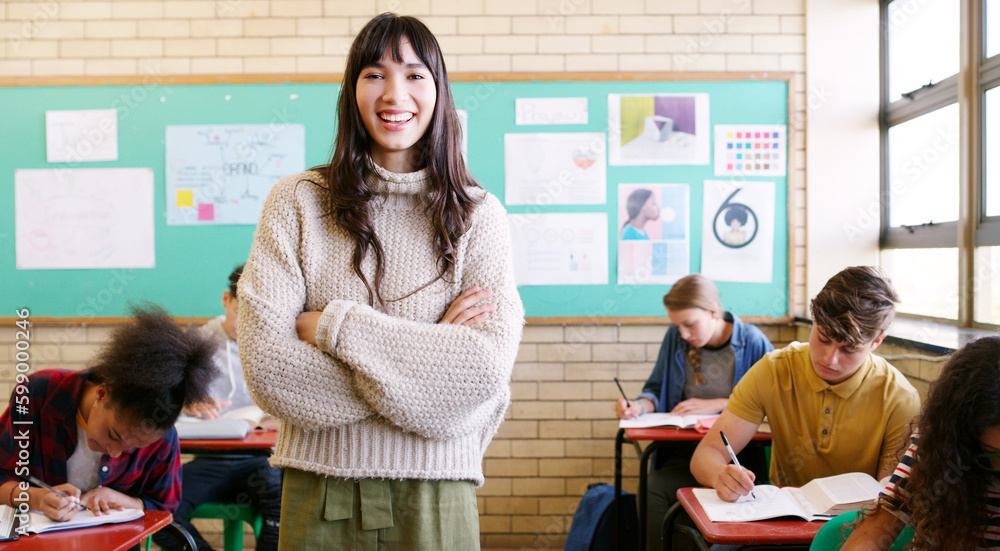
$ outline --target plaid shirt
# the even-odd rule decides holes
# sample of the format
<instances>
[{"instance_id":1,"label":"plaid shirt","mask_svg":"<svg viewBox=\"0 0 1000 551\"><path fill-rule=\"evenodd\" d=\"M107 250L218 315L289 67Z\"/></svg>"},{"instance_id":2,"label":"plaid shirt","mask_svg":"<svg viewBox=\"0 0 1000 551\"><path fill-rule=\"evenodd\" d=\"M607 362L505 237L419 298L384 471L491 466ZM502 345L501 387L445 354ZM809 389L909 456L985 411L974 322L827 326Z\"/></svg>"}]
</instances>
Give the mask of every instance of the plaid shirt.
<instances>
[{"instance_id":1,"label":"plaid shirt","mask_svg":"<svg viewBox=\"0 0 1000 551\"><path fill-rule=\"evenodd\" d=\"M76 449L78 437L76 414L90 371L44 370L29 376L28 384L15 386L8 409L0 417L0 483L19 479L15 475L27 476L26 466L31 468L29 473L53 485L67 483L67 461ZM146 447L126 450L116 459L104 454L100 461L98 484L142 500L145 508L173 511L177 508L181 495L181 463L176 429L172 427L162 439ZM28 461L19 460L19 452L23 455L26 449L30 454ZM17 409L27 405L27 415ZM27 392L17 392L26 385Z\"/></svg>"}]
</instances>

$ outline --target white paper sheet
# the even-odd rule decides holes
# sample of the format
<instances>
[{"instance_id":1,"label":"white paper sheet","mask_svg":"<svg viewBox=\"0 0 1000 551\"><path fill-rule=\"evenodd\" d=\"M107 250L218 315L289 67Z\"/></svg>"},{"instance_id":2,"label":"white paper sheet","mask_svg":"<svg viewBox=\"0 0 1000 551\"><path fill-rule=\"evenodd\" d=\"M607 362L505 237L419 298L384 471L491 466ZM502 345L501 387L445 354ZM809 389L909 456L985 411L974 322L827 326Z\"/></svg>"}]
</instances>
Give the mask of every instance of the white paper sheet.
<instances>
[{"instance_id":1,"label":"white paper sheet","mask_svg":"<svg viewBox=\"0 0 1000 551\"><path fill-rule=\"evenodd\" d=\"M257 224L263 202L271 188L281 177L304 171L304 126L300 124L261 124L257 125L195 125L166 127L166 189L167 223L172 225L237 224Z\"/></svg>"},{"instance_id":2,"label":"white paper sheet","mask_svg":"<svg viewBox=\"0 0 1000 551\"><path fill-rule=\"evenodd\" d=\"M153 203L153 171L148 168L102 168L98 169L44 169L15 171L16 264L18 269L127 268L150 268L155 266Z\"/></svg>"},{"instance_id":3,"label":"white paper sheet","mask_svg":"<svg viewBox=\"0 0 1000 551\"><path fill-rule=\"evenodd\" d=\"M783 125L715 125L714 176L786 176L787 127Z\"/></svg>"},{"instance_id":4,"label":"white paper sheet","mask_svg":"<svg viewBox=\"0 0 1000 551\"><path fill-rule=\"evenodd\" d=\"M604 133L516 133L504 135L505 175L505 203L511 205L590 204L606 204L606 144Z\"/></svg>"},{"instance_id":5,"label":"white paper sheet","mask_svg":"<svg viewBox=\"0 0 1000 551\"><path fill-rule=\"evenodd\" d=\"M118 159L118 122L116 109L46 111L46 143L47 163L73 162L113 161Z\"/></svg>"},{"instance_id":6,"label":"white paper sheet","mask_svg":"<svg viewBox=\"0 0 1000 551\"><path fill-rule=\"evenodd\" d=\"M511 232L516 281L518 285L565 285L608 284L607 214L603 213L547 213L543 214L508 214Z\"/></svg>"},{"instance_id":7,"label":"white paper sheet","mask_svg":"<svg viewBox=\"0 0 1000 551\"><path fill-rule=\"evenodd\" d=\"M567 98L515 98L515 121L517 125L549 125L572 124L588 124L588 99L584 97L569 97Z\"/></svg>"},{"instance_id":8,"label":"white paper sheet","mask_svg":"<svg viewBox=\"0 0 1000 551\"><path fill-rule=\"evenodd\" d=\"M706 180L704 184L702 252L701 274L716 281L750 282L769 283L773 278L773 250L775 207L775 182L745 181L722 181Z\"/></svg>"},{"instance_id":9,"label":"white paper sheet","mask_svg":"<svg viewBox=\"0 0 1000 551\"><path fill-rule=\"evenodd\" d=\"M690 210L689 187L685 184L618 184L618 222L616 228L618 239L618 284L672 284L690 272ZM638 214L642 211L647 211L644 219L633 218L633 214Z\"/></svg>"},{"instance_id":10,"label":"white paper sheet","mask_svg":"<svg viewBox=\"0 0 1000 551\"><path fill-rule=\"evenodd\" d=\"M608 140L610 165L704 165L710 162L709 94L608 94Z\"/></svg>"}]
</instances>

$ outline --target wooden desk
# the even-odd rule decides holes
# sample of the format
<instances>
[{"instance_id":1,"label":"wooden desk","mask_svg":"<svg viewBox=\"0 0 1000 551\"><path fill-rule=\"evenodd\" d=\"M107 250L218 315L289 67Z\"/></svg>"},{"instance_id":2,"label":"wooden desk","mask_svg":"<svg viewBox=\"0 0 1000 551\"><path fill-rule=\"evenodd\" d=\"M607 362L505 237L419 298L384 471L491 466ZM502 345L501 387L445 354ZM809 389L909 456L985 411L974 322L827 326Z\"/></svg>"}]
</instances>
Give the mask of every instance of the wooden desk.
<instances>
[{"instance_id":1,"label":"wooden desk","mask_svg":"<svg viewBox=\"0 0 1000 551\"><path fill-rule=\"evenodd\" d=\"M620 507L622 472L622 444L626 441L634 442L650 441L640 456L639 488L638 493L639 527L638 541L640 549L645 549L646 531L646 517L645 513L647 498L646 494L649 460L653 452L671 442L698 442L706 435L693 429L682 429L675 427L652 427L650 428L640 428L620 429L616 435L615 452L615 498L613 506L614 520L614 544L617 551L621 524ZM757 432L750 441L765 444L771 442L771 434Z\"/></svg>"},{"instance_id":2,"label":"wooden desk","mask_svg":"<svg viewBox=\"0 0 1000 551\"><path fill-rule=\"evenodd\" d=\"M682 509L687 512L706 541L713 544L730 544L770 548L776 546L796 546L808 548L818 531L824 526L824 522L795 519L787 520L769 520L746 522L711 522L690 488L678 489L677 495L679 502L671 508L664 520L664 528L663 551L672 550L672 536L676 517Z\"/></svg>"},{"instance_id":3,"label":"wooden desk","mask_svg":"<svg viewBox=\"0 0 1000 551\"><path fill-rule=\"evenodd\" d=\"M172 515L165 511L149 510L140 518L129 522L23 536L16 540L0 543L0 548L4 551L24 551L44 549L57 549L61 551L125 551L140 543L142 539L168 526L172 521Z\"/></svg>"},{"instance_id":4,"label":"wooden desk","mask_svg":"<svg viewBox=\"0 0 1000 551\"><path fill-rule=\"evenodd\" d=\"M254 430L249 432L243 439L179 439L181 453L212 454L230 454L237 453L251 455L270 455L276 444L277 431Z\"/></svg>"}]
</instances>

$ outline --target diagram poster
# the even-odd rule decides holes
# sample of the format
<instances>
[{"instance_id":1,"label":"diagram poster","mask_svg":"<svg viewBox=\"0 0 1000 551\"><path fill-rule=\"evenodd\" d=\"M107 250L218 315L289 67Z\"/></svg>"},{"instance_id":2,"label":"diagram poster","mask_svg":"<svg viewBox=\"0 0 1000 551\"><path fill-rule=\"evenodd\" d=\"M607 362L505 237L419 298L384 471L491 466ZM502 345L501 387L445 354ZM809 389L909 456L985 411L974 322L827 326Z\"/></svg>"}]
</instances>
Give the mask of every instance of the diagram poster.
<instances>
[{"instance_id":1,"label":"diagram poster","mask_svg":"<svg viewBox=\"0 0 1000 551\"><path fill-rule=\"evenodd\" d=\"M114 161L118 159L118 118L116 109L94 109L92 110L74 110L46 111L46 160L50 163L68 163L106 161Z\"/></svg>"},{"instance_id":2,"label":"diagram poster","mask_svg":"<svg viewBox=\"0 0 1000 551\"><path fill-rule=\"evenodd\" d=\"M710 155L709 94L608 94L609 126L609 165L708 165Z\"/></svg>"},{"instance_id":3,"label":"diagram poster","mask_svg":"<svg viewBox=\"0 0 1000 551\"><path fill-rule=\"evenodd\" d=\"M99 169L44 169L15 171L15 220L16 264L19 269L153 268L155 264L153 201L153 171L148 168L103 168Z\"/></svg>"},{"instance_id":4,"label":"diagram poster","mask_svg":"<svg viewBox=\"0 0 1000 551\"><path fill-rule=\"evenodd\" d=\"M510 225L516 282L520 285L576 285L608 283L608 266L607 215L603 213L547 213L543 214L509 214L508 219Z\"/></svg>"},{"instance_id":5,"label":"diagram poster","mask_svg":"<svg viewBox=\"0 0 1000 551\"><path fill-rule=\"evenodd\" d=\"M298 124L261 124L257 125L195 125L166 127L166 187L167 221L168 225L257 224L263 203L272 186L282 177L304 171L305 126Z\"/></svg>"},{"instance_id":6,"label":"diagram poster","mask_svg":"<svg viewBox=\"0 0 1000 551\"><path fill-rule=\"evenodd\" d=\"M603 133L509 133L504 135L505 183L505 203L511 205L590 204L606 204L606 141Z\"/></svg>"},{"instance_id":7,"label":"diagram poster","mask_svg":"<svg viewBox=\"0 0 1000 551\"><path fill-rule=\"evenodd\" d=\"M671 284L690 272L690 214L689 187L684 184L619 184L618 189L618 284Z\"/></svg>"},{"instance_id":8,"label":"diagram poster","mask_svg":"<svg viewBox=\"0 0 1000 551\"><path fill-rule=\"evenodd\" d=\"M715 125L714 176L767 176L784 177L786 173L787 127L783 125Z\"/></svg>"},{"instance_id":9,"label":"diagram poster","mask_svg":"<svg viewBox=\"0 0 1000 551\"><path fill-rule=\"evenodd\" d=\"M716 281L771 283L773 277L773 248L775 225L775 182L747 181L704 181L704 200L701 274Z\"/></svg>"}]
</instances>

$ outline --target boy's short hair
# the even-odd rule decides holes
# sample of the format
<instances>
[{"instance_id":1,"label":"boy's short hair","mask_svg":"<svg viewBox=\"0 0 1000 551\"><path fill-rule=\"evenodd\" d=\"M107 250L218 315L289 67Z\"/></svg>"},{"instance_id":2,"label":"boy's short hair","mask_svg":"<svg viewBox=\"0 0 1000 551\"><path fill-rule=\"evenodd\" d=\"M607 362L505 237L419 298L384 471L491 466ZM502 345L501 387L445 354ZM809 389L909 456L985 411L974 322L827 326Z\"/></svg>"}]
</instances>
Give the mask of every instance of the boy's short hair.
<instances>
[{"instance_id":1,"label":"boy's short hair","mask_svg":"<svg viewBox=\"0 0 1000 551\"><path fill-rule=\"evenodd\" d=\"M853 346L857 346L872 342L886 331L893 320L895 312L895 303L899 303L899 298L892 286L891 281L879 269L868 266L848 267L831 278L819 293L811 302L811 307L814 325L818 326L828 338Z\"/></svg>"},{"instance_id":2,"label":"boy's short hair","mask_svg":"<svg viewBox=\"0 0 1000 551\"><path fill-rule=\"evenodd\" d=\"M241 264L234 269L229 276L229 288L232 299L237 297L238 283L243 271L245 264Z\"/></svg>"}]
</instances>

